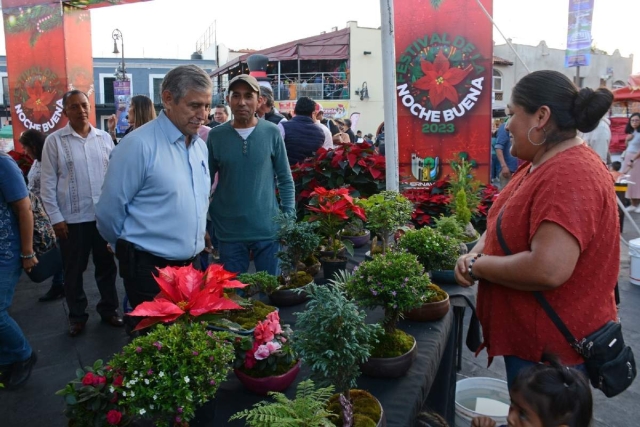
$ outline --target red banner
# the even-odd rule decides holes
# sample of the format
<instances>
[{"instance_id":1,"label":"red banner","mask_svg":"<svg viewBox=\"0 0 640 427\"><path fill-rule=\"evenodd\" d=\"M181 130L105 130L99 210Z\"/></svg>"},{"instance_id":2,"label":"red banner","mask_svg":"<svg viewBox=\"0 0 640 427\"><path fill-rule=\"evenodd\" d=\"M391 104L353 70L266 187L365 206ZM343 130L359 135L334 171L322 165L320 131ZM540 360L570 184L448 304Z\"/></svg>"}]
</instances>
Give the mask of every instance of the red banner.
<instances>
[{"instance_id":1,"label":"red banner","mask_svg":"<svg viewBox=\"0 0 640 427\"><path fill-rule=\"evenodd\" d=\"M492 79L492 24L475 0L394 0L394 7L398 124L398 156L400 189L427 187L451 171L449 163L462 156L474 165L476 178L488 184L490 172ZM492 14L492 0L480 0L488 12Z\"/></svg>"}]
</instances>

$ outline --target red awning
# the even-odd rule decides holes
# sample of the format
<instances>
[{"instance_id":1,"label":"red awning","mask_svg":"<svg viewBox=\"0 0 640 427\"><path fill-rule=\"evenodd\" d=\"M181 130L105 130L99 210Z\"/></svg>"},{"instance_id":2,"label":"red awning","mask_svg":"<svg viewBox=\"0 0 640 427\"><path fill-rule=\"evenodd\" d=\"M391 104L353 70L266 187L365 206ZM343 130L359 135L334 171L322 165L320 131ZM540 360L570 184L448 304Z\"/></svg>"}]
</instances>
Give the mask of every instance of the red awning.
<instances>
[{"instance_id":1,"label":"red awning","mask_svg":"<svg viewBox=\"0 0 640 427\"><path fill-rule=\"evenodd\" d=\"M618 102L633 101L640 102L640 87L636 86L634 87L630 86L626 86L612 91L614 95L614 102Z\"/></svg>"},{"instance_id":2,"label":"red awning","mask_svg":"<svg viewBox=\"0 0 640 427\"><path fill-rule=\"evenodd\" d=\"M273 47L245 54L225 64L212 72L209 76L214 77L218 75L223 74L242 63L246 63L247 58L251 55L256 54L260 54L268 56L270 61L301 60L349 59L350 28L346 28L341 30L315 36L290 42Z\"/></svg>"}]
</instances>

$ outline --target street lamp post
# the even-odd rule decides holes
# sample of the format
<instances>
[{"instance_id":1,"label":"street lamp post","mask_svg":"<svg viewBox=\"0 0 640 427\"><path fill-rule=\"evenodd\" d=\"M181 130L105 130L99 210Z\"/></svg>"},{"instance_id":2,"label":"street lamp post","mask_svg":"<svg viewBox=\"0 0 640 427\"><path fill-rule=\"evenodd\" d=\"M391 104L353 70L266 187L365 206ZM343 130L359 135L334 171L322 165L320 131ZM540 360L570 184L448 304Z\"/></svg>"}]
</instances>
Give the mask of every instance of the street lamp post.
<instances>
[{"instance_id":1,"label":"street lamp post","mask_svg":"<svg viewBox=\"0 0 640 427\"><path fill-rule=\"evenodd\" d=\"M118 29L115 29L112 33L112 37L114 41L114 49L113 53L116 54L121 53L118 49L117 43L119 39L121 44L122 56L122 61L121 70L116 70L116 75L117 79L124 81L128 80L126 73L125 61L124 52L124 44L122 32ZM120 74L121 71L121 76Z\"/></svg>"}]
</instances>

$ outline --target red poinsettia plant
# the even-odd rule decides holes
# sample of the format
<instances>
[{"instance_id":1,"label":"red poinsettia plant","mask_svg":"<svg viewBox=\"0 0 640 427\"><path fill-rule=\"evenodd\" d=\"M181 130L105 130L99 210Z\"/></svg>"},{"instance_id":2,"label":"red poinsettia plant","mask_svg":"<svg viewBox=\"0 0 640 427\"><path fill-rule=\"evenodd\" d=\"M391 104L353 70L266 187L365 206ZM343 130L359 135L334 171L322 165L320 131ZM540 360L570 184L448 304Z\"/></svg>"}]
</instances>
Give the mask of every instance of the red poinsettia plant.
<instances>
[{"instance_id":1,"label":"red poinsettia plant","mask_svg":"<svg viewBox=\"0 0 640 427\"><path fill-rule=\"evenodd\" d=\"M343 244L351 254L352 248L349 241L342 242L340 238L343 228L352 218L357 217L366 222L366 217L364 209L355 203L353 197L350 196L347 188L341 188L328 190L322 187L317 187L311 194L311 199L310 203L306 208L312 212L309 222L317 221L320 225L319 229L320 233L326 237L328 246L332 252L332 259L334 259Z\"/></svg>"},{"instance_id":2,"label":"red poinsettia plant","mask_svg":"<svg viewBox=\"0 0 640 427\"><path fill-rule=\"evenodd\" d=\"M29 156L25 153L21 153L14 150L10 150L7 154L11 156L15 160L23 174L23 175L27 175L32 165L34 160Z\"/></svg>"},{"instance_id":3,"label":"red poinsettia plant","mask_svg":"<svg viewBox=\"0 0 640 427\"><path fill-rule=\"evenodd\" d=\"M159 274L155 279L161 291L151 302L144 302L136 307L129 315L146 318L139 322L135 330L143 329L160 322L167 323L183 318L190 322L193 318L226 310L241 309L241 306L224 295L224 288L241 288L248 286L235 279L236 274L226 271L221 265L212 264L203 272L197 270L191 266L181 267L168 267L158 270Z\"/></svg>"},{"instance_id":4,"label":"red poinsettia plant","mask_svg":"<svg viewBox=\"0 0 640 427\"><path fill-rule=\"evenodd\" d=\"M275 375L279 375L289 370L297 361L297 356L290 344L292 331L288 324L281 325L278 312L274 311L269 314L265 320L257 324L252 335L244 337L238 337L235 342L236 356L234 368L239 369L251 376L260 377Z\"/></svg>"}]
</instances>

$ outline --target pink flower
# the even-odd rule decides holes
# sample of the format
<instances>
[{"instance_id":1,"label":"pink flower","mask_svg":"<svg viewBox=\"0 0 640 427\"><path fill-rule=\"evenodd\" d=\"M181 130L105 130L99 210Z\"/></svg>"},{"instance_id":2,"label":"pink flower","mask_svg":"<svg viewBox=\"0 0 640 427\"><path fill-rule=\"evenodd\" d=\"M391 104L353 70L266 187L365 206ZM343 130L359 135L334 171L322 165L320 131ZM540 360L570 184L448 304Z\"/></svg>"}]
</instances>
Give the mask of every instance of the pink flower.
<instances>
[{"instance_id":1,"label":"pink flower","mask_svg":"<svg viewBox=\"0 0 640 427\"><path fill-rule=\"evenodd\" d=\"M94 375L94 379L93 384L95 386L97 386L101 384L106 384L106 378L107 377Z\"/></svg>"},{"instance_id":2,"label":"pink flower","mask_svg":"<svg viewBox=\"0 0 640 427\"><path fill-rule=\"evenodd\" d=\"M107 423L111 425L117 425L121 422L122 415L119 411L115 410L111 410L107 413L106 417Z\"/></svg>"},{"instance_id":3,"label":"pink flower","mask_svg":"<svg viewBox=\"0 0 640 427\"><path fill-rule=\"evenodd\" d=\"M142 348L138 346L139 347L136 347L135 351L137 352L135 353L140 353L142 352Z\"/></svg>"},{"instance_id":4,"label":"pink flower","mask_svg":"<svg viewBox=\"0 0 640 427\"><path fill-rule=\"evenodd\" d=\"M266 346L268 349L270 354L271 354L279 350L282 346L281 344L276 341L271 341L266 344Z\"/></svg>"},{"instance_id":5,"label":"pink flower","mask_svg":"<svg viewBox=\"0 0 640 427\"><path fill-rule=\"evenodd\" d=\"M82 384L86 386L93 385L94 381L94 374L90 372L88 372L83 378L82 380Z\"/></svg>"},{"instance_id":6,"label":"pink flower","mask_svg":"<svg viewBox=\"0 0 640 427\"><path fill-rule=\"evenodd\" d=\"M274 333L268 324L268 320L263 322L259 322L256 326L254 331L254 335L255 339L261 343L266 342L272 341L274 338Z\"/></svg>"},{"instance_id":7,"label":"pink flower","mask_svg":"<svg viewBox=\"0 0 640 427\"><path fill-rule=\"evenodd\" d=\"M116 387L121 387L123 383L123 377L120 375L118 375L114 377L113 382L113 386Z\"/></svg>"},{"instance_id":8,"label":"pink flower","mask_svg":"<svg viewBox=\"0 0 640 427\"><path fill-rule=\"evenodd\" d=\"M270 356L270 351L267 345L260 345L254 354L255 359L259 360L263 360Z\"/></svg>"}]
</instances>

